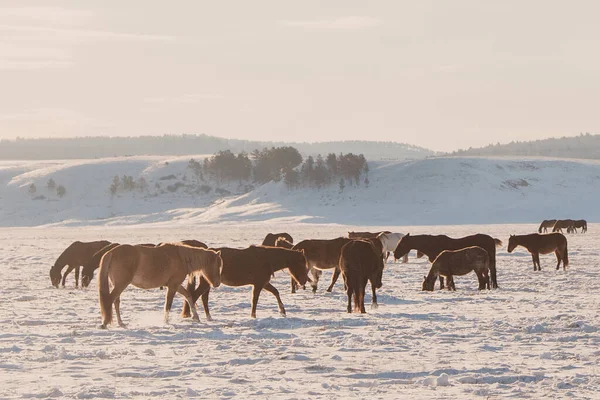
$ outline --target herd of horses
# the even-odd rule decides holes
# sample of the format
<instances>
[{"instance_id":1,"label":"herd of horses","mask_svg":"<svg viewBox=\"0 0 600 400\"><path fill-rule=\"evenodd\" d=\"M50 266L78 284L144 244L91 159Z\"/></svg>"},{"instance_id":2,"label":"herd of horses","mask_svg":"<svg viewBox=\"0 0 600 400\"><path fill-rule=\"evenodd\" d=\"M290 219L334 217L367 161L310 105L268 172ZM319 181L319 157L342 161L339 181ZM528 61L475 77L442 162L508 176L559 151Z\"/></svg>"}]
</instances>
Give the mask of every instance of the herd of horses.
<instances>
[{"instance_id":1,"label":"herd of horses","mask_svg":"<svg viewBox=\"0 0 600 400\"><path fill-rule=\"evenodd\" d=\"M252 245L244 249L226 247L210 248L203 242L191 240L173 243L147 243L134 245L114 243L106 241L74 242L60 255L50 270L50 278L53 286L65 285L67 275L75 270L75 287L79 286L80 267L82 287L88 287L98 269L98 290L102 324L105 329L113 320L113 305L119 326L125 326L120 314L120 294L131 284L141 289L166 288L164 315L166 323L176 292L184 297L182 316L199 320L195 303L201 299L207 320L211 320L208 301L210 289L223 285L235 287L250 285L252 289L251 316L255 318L258 299L263 289L275 296L280 314L285 315L285 309L278 290L269 282L276 271L287 269L291 277L291 292L295 293L300 287L305 289L307 282L315 293L323 270L333 270L332 279L326 291L331 292L341 274L348 300L347 311L366 312L364 302L366 286L369 281L372 289L372 308L377 307L376 289L381 288L384 265L391 253L395 260L406 262L410 250L417 250L417 257L427 256L431 264L429 274L423 278L422 290L434 291L435 280L439 279L441 289L455 290L454 276L463 276L473 271L477 275L480 290L498 288L496 261L496 248L502 246L502 241L485 234L478 234L457 238L440 235L412 235L382 231L378 232L348 232L348 236L331 239L306 239L295 244L292 236L287 233L268 233L260 245ZM562 264L565 270L569 263L566 238L560 231L545 234L511 235L508 244L509 254L520 245L531 253L535 271L540 271L539 255L554 252L558 261L556 269ZM565 226L556 221L552 224L553 230ZM575 220L567 229L575 227Z\"/></svg>"},{"instance_id":2,"label":"herd of horses","mask_svg":"<svg viewBox=\"0 0 600 400\"><path fill-rule=\"evenodd\" d=\"M581 229L581 233L587 232L587 221L582 219L583 220L578 220L566 219L562 220L552 219L550 220L543 220L538 229L538 233L547 232L549 228L553 232L558 232L562 233L564 228L568 233L577 233L577 229Z\"/></svg>"}]
</instances>

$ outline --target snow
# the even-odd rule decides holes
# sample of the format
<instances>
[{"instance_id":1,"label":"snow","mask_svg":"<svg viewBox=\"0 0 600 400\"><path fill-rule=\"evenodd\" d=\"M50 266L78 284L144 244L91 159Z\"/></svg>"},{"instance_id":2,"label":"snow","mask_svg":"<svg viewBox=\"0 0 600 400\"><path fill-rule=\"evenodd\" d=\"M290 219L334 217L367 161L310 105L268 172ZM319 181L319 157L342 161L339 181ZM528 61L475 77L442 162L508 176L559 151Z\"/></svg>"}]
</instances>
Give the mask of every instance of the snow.
<instances>
[{"instance_id":1,"label":"snow","mask_svg":"<svg viewBox=\"0 0 600 400\"><path fill-rule=\"evenodd\" d=\"M348 185L341 194L337 183L320 189L289 190L283 182L272 182L254 187L245 182L220 185L232 195L215 194L216 183L206 182L213 188L209 194L198 193L194 186L195 178L187 166L190 156L174 157L140 156L86 160L0 162L0 226L89 226L153 224L157 225L213 224L267 221L274 223L328 223L363 225L414 225L508 223L538 222L550 218L572 218L600 222L600 210L596 203L600 195L600 162L537 158L502 158L446 157L406 161L379 161L370 163L369 188ZM110 195L109 187L115 175L146 179L149 190L143 193L138 190ZM66 187L67 193L62 199L45 187L50 178ZM167 187L177 183L185 185L172 193ZM37 188L35 195L27 192L32 182ZM206 156L194 156L199 160Z\"/></svg>"},{"instance_id":2,"label":"snow","mask_svg":"<svg viewBox=\"0 0 600 400\"><path fill-rule=\"evenodd\" d=\"M430 265L411 256L408 264L387 263L379 295L379 309L368 309L366 315L345 313L346 299L339 281L331 294L325 292L330 274L325 272L318 292L289 293L289 276L282 270L274 279L289 316L280 317L273 295L262 292L255 321L250 318L250 287L232 288L221 286L211 293L212 321L194 322L180 318L181 297L176 297L170 325L162 324L163 291L129 288L123 293L121 306L127 330L111 325L108 330L99 330L100 315L95 284L88 289L74 289L74 276L68 276L66 289L51 288L48 268L67 245L76 240L104 239L122 242L154 242L194 238L215 246L244 246L260 242L267 231L288 231L298 241L307 238L332 238L365 226L288 222L256 222L213 224L175 222L170 224L26 227L0 228L0 277L0 373L0 398L133 398L153 396L163 398L323 398L521 398L596 398L600 380L600 333L599 298L594 284L598 282L598 248L600 224L590 224L588 234L568 235L571 267L556 272L554 255L541 256L543 271L534 273L530 256L520 248L508 255L505 247L498 250L498 278L501 289L479 292L474 274L455 278L457 291L421 292L420 284ZM538 224L502 225L386 226L368 228L459 236L481 231L507 241L509 234L531 233Z\"/></svg>"}]
</instances>

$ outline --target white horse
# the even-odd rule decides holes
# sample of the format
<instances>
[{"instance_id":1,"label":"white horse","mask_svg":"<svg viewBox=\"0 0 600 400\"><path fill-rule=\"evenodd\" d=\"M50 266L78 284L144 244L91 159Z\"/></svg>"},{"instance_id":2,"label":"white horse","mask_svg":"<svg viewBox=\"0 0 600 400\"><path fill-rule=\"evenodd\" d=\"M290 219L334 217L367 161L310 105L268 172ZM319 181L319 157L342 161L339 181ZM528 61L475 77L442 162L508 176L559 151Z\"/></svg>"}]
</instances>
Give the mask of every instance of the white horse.
<instances>
[{"instance_id":1,"label":"white horse","mask_svg":"<svg viewBox=\"0 0 600 400\"><path fill-rule=\"evenodd\" d=\"M380 233L377 237L382 244L383 249L383 253L387 261L390 251L393 255L393 253L397 246L401 238L405 235L401 233ZM402 263L408 263L408 254L406 254L403 259ZM397 262L396 258L394 261Z\"/></svg>"}]
</instances>

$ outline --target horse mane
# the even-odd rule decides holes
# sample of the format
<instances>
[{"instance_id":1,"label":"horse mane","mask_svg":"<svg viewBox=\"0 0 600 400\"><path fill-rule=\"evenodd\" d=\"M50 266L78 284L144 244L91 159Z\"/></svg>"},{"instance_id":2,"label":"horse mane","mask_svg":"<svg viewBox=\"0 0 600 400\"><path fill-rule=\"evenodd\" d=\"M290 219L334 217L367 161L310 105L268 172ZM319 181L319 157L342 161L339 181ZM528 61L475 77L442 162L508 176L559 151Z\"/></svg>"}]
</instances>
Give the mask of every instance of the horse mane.
<instances>
[{"instance_id":1,"label":"horse mane","mask_svg":"<svg viewBox=\"0 0 600 400\"><path fill-rule=\"evenodd\" d=\"M182 244L173 244L176 248L186 269L188 274L198 275L204 265L206 265L215 262L216 256L220 256L220 251L216 251L212 250L199 248Z\"/></svg>"}]
</instances>

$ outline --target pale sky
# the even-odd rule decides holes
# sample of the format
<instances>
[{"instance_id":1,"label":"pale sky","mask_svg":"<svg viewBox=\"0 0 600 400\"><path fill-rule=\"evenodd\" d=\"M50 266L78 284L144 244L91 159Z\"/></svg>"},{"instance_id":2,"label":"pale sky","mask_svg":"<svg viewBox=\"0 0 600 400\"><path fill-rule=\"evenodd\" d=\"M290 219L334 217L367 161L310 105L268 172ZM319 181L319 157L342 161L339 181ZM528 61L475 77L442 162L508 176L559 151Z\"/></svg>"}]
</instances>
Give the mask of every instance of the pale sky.
<instances>
[{"instance_id":1,"label":"pale sky","mask_svg":"<svg viewBox=\"0 0 600 400\"><path fill-rule=\"evenodd\" d=\"M410 143L442 151L491 143L576 135L581 132L600 133L600 1L487 1L477 0L397 1L332 0L308 1L98 1L0 0L0 138L30 137L121 136L174 133L200 133L242 139L303 141L350 140L387 140Z\"/></svg>"}]
</instances>

